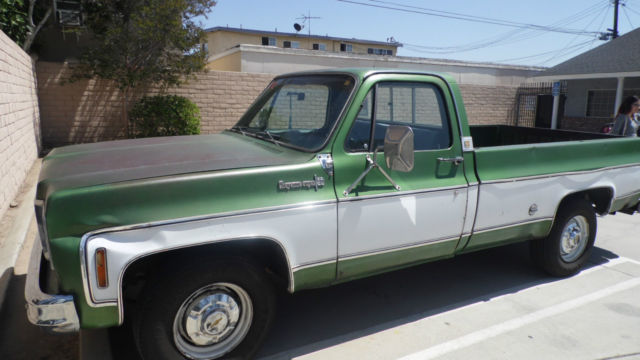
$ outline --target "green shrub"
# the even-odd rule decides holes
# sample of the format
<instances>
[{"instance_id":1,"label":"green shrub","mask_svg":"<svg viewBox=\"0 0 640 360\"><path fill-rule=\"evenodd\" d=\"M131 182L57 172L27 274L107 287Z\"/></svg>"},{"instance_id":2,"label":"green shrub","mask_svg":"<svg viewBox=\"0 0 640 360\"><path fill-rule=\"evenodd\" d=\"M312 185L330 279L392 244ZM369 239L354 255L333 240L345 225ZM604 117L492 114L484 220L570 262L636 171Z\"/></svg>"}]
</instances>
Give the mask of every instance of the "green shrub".
<instances>
[{"instance_id":1,"label":"green shrub","mask_svg":"<svg viewBox=\"0 0 640 360\"><path fill-rule=\"evenodd\" d=\"M129 113L129 119L131 127L130 135L134 138L162 136L187 135L200 134L200 113L198 107L188 99L184 97L173 95L159 95L155 96L145 97L136 103Z\"/></svg>"},{"instance_id":2,"label":"green shrub","mask_svg":"<svg viewBox=\"0 0 640 360\"><path fill-rule=\"evenodd\" d=\"M27 36L28 29L27 20L27 7L24 2L24 0L0 0L0 29L15 42L20 46L22 46Z\"/></svg>"}]
</instances>

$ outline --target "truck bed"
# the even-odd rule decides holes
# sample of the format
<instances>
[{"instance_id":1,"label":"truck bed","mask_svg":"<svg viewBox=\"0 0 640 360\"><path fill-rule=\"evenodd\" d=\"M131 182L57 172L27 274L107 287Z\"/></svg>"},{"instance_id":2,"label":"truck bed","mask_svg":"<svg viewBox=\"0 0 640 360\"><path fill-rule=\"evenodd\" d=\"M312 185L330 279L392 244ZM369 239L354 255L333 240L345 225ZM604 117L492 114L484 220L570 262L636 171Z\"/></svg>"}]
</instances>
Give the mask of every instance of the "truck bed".
<instances>
[{"instance_id":1,"label":"truck bed","mask_svg":"<svg viewBox=\"0 0 640 360\"><path fill-rule=\"evenodd\" d=\"M608 139L618 137L613 135L565 130L554 130L550 129L522 127L503 125L481 125L477 126L470 126L471 133L475 147L486 147L528 144L557 142L583 140Z\"/></svg>"}]
</instances>

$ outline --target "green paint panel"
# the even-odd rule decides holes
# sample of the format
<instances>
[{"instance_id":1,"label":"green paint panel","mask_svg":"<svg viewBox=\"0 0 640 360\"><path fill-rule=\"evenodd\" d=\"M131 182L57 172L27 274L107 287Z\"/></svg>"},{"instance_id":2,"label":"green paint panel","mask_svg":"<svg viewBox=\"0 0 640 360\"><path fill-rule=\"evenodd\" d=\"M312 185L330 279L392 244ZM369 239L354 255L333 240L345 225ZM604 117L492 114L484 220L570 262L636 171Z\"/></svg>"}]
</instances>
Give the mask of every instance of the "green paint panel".
<instances>
[{"instance_id":1,"label":"green paint panel","mask_svg":"<svg viewBox=\"0 0 640 360\"><path fill-rule=\"evenodd\" d=\"M354 99L343 120L340 129L336 135L332 151L335 167L335 180L336 192L340 198L344 197L343 193L367 168L366 152L350 153L345 148L351 128L354 123L361 106L369 91L378 83L385 83L389 84L398 82L421 83L432 85L442 91L442 98L446 106L447 114L452 123L450 128L452 144L449 149L438 149L415 152L415 165L412 171L408 172L395 171L387 168L384 153L378 153L377 162L401 188L402 191L407 191L467 185L463 166L457 166L450 162L438 161L440 157L448 158L462 155L459 133L452 99L447 89L447 85L440 77L396 72L387 74L382 71L369 73L355 95ZM379 170L372 170L354 189L348 197L376 195L391 193L396 191Z\"/></svg>"},{"instance_id":2,"label":"green paint panel","mask_svg":"<svg viewBox=\"0 0 640 360\"><path fill-rule=\"evenodd\" d=\"M470 238L467 246L458 253L465 253L503 245L511 243L546 237L550 230L552 225L552 220L544 220L542 221L520 225L473 234Z\"/></svg>"},{"instance_id":3,"label":"green paint panel","mask_svg":"<svg viewBox=\"0 0 640 360\"><path fill-rule=\"evenodd\" d=\"M591 140L520 145L500 146L475 149L475 154L477 171L481 181L488 181L577 171L594 170L609 167L640 163L639 143L640 139L634 138L613 138L604 140Z\"/></svg>"},{"instance_id":4,"label":"green paint panel","mask_svg":"<svg viewBox=\"0 0 640 360\"><path fill-rule=\"evenodd\" d=\"M373 254L352 259L340 260L338 264L338 278L339 282L365 277L410 266L440 259L452 257L459 239L433 243L407 249L400 249L395 251L379 254Z\"/></svg>"},{"instance_id":5,"label":"green paint panel","mask_svg":"<svg viewBox=\"0 0 640 360\"><path fill-rule=\"evenodd\" d=\"M328 286L335 282L336 276L336 262L301 269L293 273L294 279L294 291L298 291L306 289L316 288Z\"/></svg>"}]
</instances>

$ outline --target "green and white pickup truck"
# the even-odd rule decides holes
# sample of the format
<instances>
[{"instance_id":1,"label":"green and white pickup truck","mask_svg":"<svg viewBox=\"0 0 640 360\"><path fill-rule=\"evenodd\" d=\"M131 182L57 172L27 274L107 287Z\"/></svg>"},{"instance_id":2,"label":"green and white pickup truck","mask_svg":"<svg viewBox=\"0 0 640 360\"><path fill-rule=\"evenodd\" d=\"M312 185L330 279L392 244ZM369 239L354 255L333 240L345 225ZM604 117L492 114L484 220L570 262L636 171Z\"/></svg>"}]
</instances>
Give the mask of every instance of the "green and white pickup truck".
<instances>
[{"instance_id":1,"label":"green and white pickup truck","mask_svg":"<svg viewBox=\"0 0 640 360\"><path fill-rule=\"evenodd\" d=\"M291 292L322 287L413 265L514 242L531 240L532 260L554 276L574 275L588 258L596 236L596 214L636 211L640 197L640 139L565 131L503 126L469 126L459 89L448 75L390 70L342 70L289 74L275 78L232 129L216 135L139 139L70 146L53 150L44 160L35 202L40 238L33 251L25 294L31 323L62 333L131 323L137 348L144 359L192 359L245 358L253 356L273 320L276 292L280 288Z\"/></svg>"}]
</instances>

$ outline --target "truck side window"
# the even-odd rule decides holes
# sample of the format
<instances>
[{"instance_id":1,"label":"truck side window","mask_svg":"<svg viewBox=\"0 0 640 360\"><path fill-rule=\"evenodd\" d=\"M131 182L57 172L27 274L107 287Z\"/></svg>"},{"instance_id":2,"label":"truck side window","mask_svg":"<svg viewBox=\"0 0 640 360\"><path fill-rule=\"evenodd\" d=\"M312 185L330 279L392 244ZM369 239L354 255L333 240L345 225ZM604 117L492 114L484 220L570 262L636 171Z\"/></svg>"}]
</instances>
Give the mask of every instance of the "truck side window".
<instances>
[{"instance_id":1,"label":"truck side window","mask_svg":"<svg viewBox=\"0 0 640 360\"><path fill-rule=\"evenodd\" d=\"M451 141L449 121L441 94L436 86L425 83L401 83L382 83L377 87L375 142L376 146L383 145L386 128L390 125L404 125L409 126L414 130L415 150L431 150L447 148L451 146Z\"/></svg>"},{"instance_id":2,"label":"truck side window","mask_svg":"<svg viewBox=\"0 0 640 360\"><path fill-rule=\"evenodd\" d=\"M360 109L347 139L346 146L347 151L354 152L367 152L369 148L373 111L372 113L373 95L374 91L372 88L363 101Z\"/></svg>"},{"instance_id":3,"label":"truck side window","mask_svg":"<svg viewBox=\"0 0 640 360\"><path fill-rule=\"evenodd\" d=\"M376 111L374 120L371 106L374 90L370 91L363 103L347 139L346 149L351 152L369 152L371 124L375 122L374 147L383 146L387 127L391 125L401 125L410 126L414 132L415 150L432 150L449 148L451 144L451 135L450 126L442 95L436 86L426 83L412 83L391 82L378 84L375 90L375 103Z\"/></svg>"}]
</instances>

